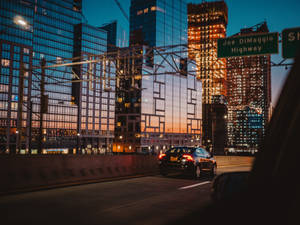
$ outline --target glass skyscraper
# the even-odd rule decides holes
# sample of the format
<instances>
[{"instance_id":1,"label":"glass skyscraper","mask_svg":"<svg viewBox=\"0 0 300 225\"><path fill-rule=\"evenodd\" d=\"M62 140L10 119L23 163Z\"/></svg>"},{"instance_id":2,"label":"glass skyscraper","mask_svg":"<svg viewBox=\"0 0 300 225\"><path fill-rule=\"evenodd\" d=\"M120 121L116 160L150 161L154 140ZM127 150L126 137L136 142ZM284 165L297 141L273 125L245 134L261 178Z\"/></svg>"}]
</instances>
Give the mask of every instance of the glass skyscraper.
<instances>
[{"instance_id":1,"label":"glass skyscraper","mask_svg":"<svg viewBox=\"0 0 300 225\"><path fill-rule=\"evenodd\" d=\"M33 59L33 34L32 29L34 18L34 9L31 2L8 1L0 0L0 13L1 17L0 24L0 53L1 63L0 67L1 71L0 84L0 124L1 128L0 135L0 151L3 152L12 147L16 148L16 144L18 137L17 125L24 127L23 132L27 135L29 134L29 130L24 128L29 126L29 113L28 106L24 107L21 113L23 117L18 117L18 112L20 112L18 105L22 104L19 97L19 85L22 84L23 86L22 90L24 90L23 95L24 100L31 98L32 76L31 70ZM26 20L27 22L26 26L22 27L16 22L22 19ZM26 67L26 73L22 67ZM28 140L26 144L28 145Z\"/></svg>"},{"instance_id":2,"label":"glass skyscraper","mask_svg":"<svg viewBox=\"0 0 300 225\"><path fill-rule=\"evenodd\" d=\"M96 151L100 150L107 151L111 145L113 138L115 119L115 71L111 61L105 58L105 54L107 50L107 32L101 29L81 23L75 26L74 39L74 55L75 61L89 60L92 61L99 60L99 62L91 63L87 63L80 65L75 65L73 68L73 72L82 80L88 80L83 82L76 82L72 83L72 91L73 103L78 106L77 133L78 138L77 149L79 150ZM75 82L77 77L72 77Z\"/></svg>"},{"instance_id":3,"label":"glass skyscraper","mask_svg":"<svg viewBox=\"0 0 300 225\"><path fill-rule=\"evenodd\" d=\"M163 151L171 146L186 145L201 145L201 117L202 113L201 104L201 83L197 80L195 74L188 72L194 64L187 57L187 6L184 0L154 0L150 1L132 0L130 10L130 49L120 50L121 54L126 55L131 59L121 64L122 75L117 89L115 146L114 151L150 151L154 152Z\"/></svg>"},{"instance_id":4,"label":"glass skyscraper","mask_svg":"<svg viewBox=\"0 0 300 225\"><path fill-rule=\"evenodd\" d=\"M165 46L181 44L187 44L187 5L185 0L149 0L145 1L137 0L132 0L130 10L130 45L134 44L138 42L142 39L143 43L149 46Z\"/></svg>"},{"instance_id":5,"label":"glass skyscraper","mask_svg":"<svg viewBox=\"0 0 300 225\"><path fill-rule=\"evenodd\" d=\"M107 23L98 28L108 31L107 32L107 39L108 51L112 51L116 50L116 47L124 47L128 46L128 41L126 35L126 31L119 25L117 21L113 21L109 23Z\"/></svg>"},{"instance_id":6,"label":"glass skyscraper","mask_svg":"<svg viewBox=\"0 0 300 225\"><path fill-rule=\"evenodd\" d=\"M81 26L82 39L80 45L74 45L74 39L79 32L75 32L82 20L81 9L82 5L81 0L10 0L0 0L0 13L1 17L0 28L1 77L0 84L0 116L1 136L0 140L1 152L8 151L26 153L30 149L34 152L41 148L38 142L42 140L43 153L71 150L78 147L78 136L84 139L80 146L88 152L97 151L102 146L101 141L95 139L107 138L109 132L103 136L98 130L112 131L114 124L114 102L109 99L114 99L114 93L102 93L100 88L98 92L89 90L85 87L86 83L82 84L80 104L82 111L78 111L79 105L74 104L74 86L71 82L74 76L73 66L47 67L56 64L63 63L65 59L70 59L81 54L103 54L106 50L106 32L86 25ZM41 82L44 78L44 93L46 97L46 110L43 116L43 123L40 127L40 111L42 88ZM101 119L100 110L106 106L111 112ZM42 59L46 62L46 68L43 74L41 68ZM92 84L95 89L101 84L96 81ZM79 113L85 115L79 121ZM93 107L87 106L88 103L93 103ZM100 69L96 67L93 73ZM101 97L106 99L104 104ZM88 65L83 65L82 70ZM82 121L87 121L83 126ZM99 107L102 102L104 106Z\"/></svg>"}]
</instances>

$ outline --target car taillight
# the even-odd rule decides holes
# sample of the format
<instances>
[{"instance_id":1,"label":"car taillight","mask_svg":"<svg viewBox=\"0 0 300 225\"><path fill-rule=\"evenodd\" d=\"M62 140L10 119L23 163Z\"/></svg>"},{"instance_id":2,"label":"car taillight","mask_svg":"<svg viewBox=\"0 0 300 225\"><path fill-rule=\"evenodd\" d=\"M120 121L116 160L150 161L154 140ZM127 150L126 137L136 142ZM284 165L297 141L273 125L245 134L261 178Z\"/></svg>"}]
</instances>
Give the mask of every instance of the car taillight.
<instances>
[{"instance_id":1,"label":"car taillight","mask_svg":"<svg viewBox=\"0 0 300 225\"><path fill-rule=\"evenodd\" d=\"M188 154L184 154L182 157L186 159L188 161L194 161L193 157L192 156Z\"/></svg>"},{"instance_id":2,"label":"car taillight","mask_svg":"<svg viewBox=\"0 0 300 225\"><path fill-rule=\"evenodd\" d=\"M158 158L161 160L162 159L167 155L163 153L161 153Z\"/></svg>"}]
</instances>

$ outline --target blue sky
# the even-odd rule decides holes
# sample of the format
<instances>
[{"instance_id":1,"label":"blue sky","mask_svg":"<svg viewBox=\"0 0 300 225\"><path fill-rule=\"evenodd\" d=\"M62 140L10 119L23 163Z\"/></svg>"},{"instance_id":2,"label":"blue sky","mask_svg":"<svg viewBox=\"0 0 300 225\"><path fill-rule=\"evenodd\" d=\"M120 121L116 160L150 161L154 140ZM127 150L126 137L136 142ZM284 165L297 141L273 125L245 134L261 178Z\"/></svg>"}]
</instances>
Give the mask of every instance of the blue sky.
<instances>
[{"instance_id":1,"label":"blue sky","mask_svg":"<svg viewBox=\"0 0 300 225\"><path fill-rule=\"evenodd\" d=\"M239 32L240 28L250 27L261 22L266 21L268 25L270 32L281 32L284 28L300 27L300 0L229 0L225 0L228 7L228 20L227 35L229 36ZM84 14L87 19L89 24L96 26L98 26L113 20L118 20L119 25L128 32L129 23L123 15L114 0L83 0L83 10ZM276 68L272 67L272 101L274 105L278 95L286 77L288 71L284 67ZM125 11L129 14L130 0L119 0ZM282 60L281 55L281 50L280 53L272 56L272 61L278 63ZM186 2L200 3L203 1L201 0L189 0ZM279 45L280 50L282 45Z\"/></svg>"}]
</instances>

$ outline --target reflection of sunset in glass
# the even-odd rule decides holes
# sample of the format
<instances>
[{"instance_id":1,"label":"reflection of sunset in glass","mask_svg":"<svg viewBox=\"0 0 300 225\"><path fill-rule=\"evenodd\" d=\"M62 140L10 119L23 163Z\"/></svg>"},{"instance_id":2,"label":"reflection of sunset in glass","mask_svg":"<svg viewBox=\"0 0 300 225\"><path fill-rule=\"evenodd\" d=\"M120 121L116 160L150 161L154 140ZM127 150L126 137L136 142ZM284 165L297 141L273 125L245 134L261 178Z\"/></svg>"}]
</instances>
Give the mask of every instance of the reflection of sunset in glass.
<instances>
[{"instance_id":1,"label":"reflection of sunset in glass","mask_svg":"<svg viewBox=\"0 0 300 225\"><path fill-rule=\"evenodd\" d=\"M194 76L181 77L166 75L165 78L165 84L155 82L152 77L145 76L143 79L142 106L142 115L141 132L155 132L162 133L160 132L173 133L190 133L201 134L201 84ZM154 98L151 96L157 96L158 98ZM153 113L156 112L156 115Z\"/></svg>"}]
</instances>

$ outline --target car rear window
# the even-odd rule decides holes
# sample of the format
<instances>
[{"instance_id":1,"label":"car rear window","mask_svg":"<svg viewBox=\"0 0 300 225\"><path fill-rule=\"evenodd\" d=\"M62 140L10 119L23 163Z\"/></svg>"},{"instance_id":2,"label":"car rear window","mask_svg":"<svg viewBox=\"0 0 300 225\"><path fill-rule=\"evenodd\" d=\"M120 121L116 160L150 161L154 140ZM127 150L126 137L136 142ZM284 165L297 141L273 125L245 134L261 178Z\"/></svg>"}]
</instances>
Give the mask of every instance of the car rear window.
<instances>
[{"instance_id":1,"label":"car rear window","mask_svg":"<svg viewBox=\"0 0 300 225\"><path fill-rule=\"evenodd\" d=\"M169 154L167 153L176 154L192 154L195 150L195 148L182 147L178 147L176 148L172 148L165 153Z\"/></svg>"}]
</instances>

